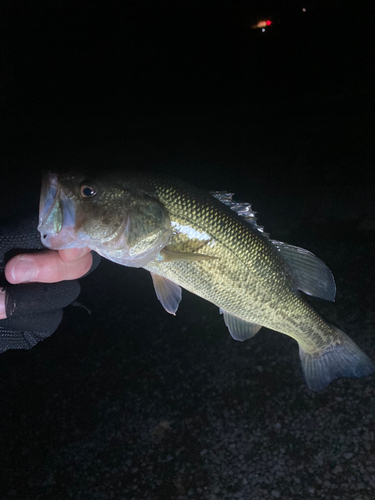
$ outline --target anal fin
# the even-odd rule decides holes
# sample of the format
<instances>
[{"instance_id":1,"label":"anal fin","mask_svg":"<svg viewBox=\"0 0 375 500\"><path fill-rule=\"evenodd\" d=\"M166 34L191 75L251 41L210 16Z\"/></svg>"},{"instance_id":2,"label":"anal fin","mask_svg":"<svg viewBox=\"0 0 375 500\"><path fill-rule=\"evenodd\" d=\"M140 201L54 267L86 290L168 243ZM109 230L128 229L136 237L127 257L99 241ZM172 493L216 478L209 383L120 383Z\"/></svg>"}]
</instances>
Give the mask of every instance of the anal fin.
<instances>
[{"instance_id":1,"label":"anal fin","mask_svg":"<svg viewBox=\"0 0 375 500\"><path fill-rule=\"evenodd\" d=\"M166 311L171 314L175 315L182 297L181 287L169 280L153 273L151 273L152 278L156 294L158 299L161 303Z\"/></svg>"},{"instance_id":2,"label":"anal fin","mask_svg":"<svg viewBox=\"0 0 375 500\"><path fill-rule=\"evenodd\" d=\"M252 337L259 331L262 326L254 323L247 322L221 309L220 308L220 313L223 313L224 321L231 335L235 340L240 341L244 341Z\"/></svg>"}]
</instances>

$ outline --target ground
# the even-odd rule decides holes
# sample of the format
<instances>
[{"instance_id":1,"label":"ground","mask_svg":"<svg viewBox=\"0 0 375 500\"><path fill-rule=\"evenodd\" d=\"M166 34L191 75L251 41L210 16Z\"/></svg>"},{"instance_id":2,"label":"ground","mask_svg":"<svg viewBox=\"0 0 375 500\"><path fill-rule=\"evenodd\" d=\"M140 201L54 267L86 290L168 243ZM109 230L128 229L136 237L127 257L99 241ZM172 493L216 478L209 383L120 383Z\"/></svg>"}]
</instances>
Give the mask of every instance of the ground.
<instances>
[{"instance_id":1,"label":"ground","mask_svg":"<svg viewBox=\"0 0 375 500\"><path fill-rule=\"evenodd\" d=\"M232 340L216 307L185 291L176 317L167 314L156 299L148 272L119 266L103 259L98 269L81 281L80 306L68 306L58 331L31 350L6 352L0 356L0 446L2 453L0 500L187 500L352 499L373 500L375 485L375 434L374 377L335 380L321 393L310 392L303 379L296 343L290 338L264 328L245 344ZM94 58L89 76L76 82L67 71L68 63L45 80L61 44L14 65L16 84L1 125L7 144L1 152L3 182L0 214L8 218L17 206L17 216L37 210L41 171L61 166L90 169L90 165L149 168L176 175L206 190L230 190L242 201L251 202L270 237L311 250L331 268L337 284L336 302L310 301L325 318L347 333L371 357L375 360L374 333L375 228L374 187L374 85L366 72L370 43L354 46L345 33L331 41L328 23L322 36L313 39L315 26L289 58L281 58L301 41L292 29L286 38L242 38L243 30L229 47L229 34L211 53L213 33L205 35L208 48L197 62L193 48L187 68L196 71L176 76L168 88L167 62L152 57L165 53L166 41L155 47L148 43L154 35L132 33L153 70L135 73L138 93L126 108L126 78L134 77L127 65L123 78L116 81L119 66L110 66L110 82L93 83L98 62ZM38 79L30 70L36 62L47 64ZM188 35L172 53L182 69L184 65L177 56ZM205 57L223 54L205 70ZM53 33L57 22L42 25ZM157 78L148 86L142 76ZM83 52L74 71L86 60ZM78 93L89 92L86 102ZM203 81L196 93L191 88Z\"/></svg>"}]
</instances>

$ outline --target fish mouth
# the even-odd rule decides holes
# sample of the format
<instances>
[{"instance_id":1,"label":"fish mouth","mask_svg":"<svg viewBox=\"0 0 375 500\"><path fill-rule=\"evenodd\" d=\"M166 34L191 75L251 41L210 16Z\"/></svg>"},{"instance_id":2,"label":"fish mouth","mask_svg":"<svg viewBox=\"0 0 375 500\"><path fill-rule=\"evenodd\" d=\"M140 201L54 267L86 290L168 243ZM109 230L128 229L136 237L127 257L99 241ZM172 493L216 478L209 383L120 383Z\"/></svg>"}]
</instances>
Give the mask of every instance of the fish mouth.
<instances>
[{"instance_id":1,"label":"fish mouth","mask_svg":"<svg viewBox=\"0 0 375 500\"><path fill-rule=\"evenodd\" d=\"M42 185L39 208L39 219L38 230L41 234L41 240L44 246L54 250L88 246L84 242L77 240L75 227L76 223L76 209L74 201L65 194L59 183L58 175L53 173L46 173L43 178Z\"/></svg>"}]
</instances>

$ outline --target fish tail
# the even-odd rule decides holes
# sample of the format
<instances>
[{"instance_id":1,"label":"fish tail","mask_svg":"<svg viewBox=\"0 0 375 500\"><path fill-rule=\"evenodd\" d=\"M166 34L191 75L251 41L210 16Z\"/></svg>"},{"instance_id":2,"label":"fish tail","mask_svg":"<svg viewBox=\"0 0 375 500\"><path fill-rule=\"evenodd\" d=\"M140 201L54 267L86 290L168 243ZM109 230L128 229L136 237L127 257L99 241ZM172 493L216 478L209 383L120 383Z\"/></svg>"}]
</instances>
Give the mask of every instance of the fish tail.
<instances>
[{"instance_id":1,"label":"fish tail","mask_svg":"<svg viewBox=\"0 0 375 500\"><path fill-rule=\"evenodd\" d=\"M336 327L332 327L339 336L339 341L334 345L327 348L318 354L311 355L299 348L304 377L309 388L314 391L319 391L328 386L330 382L339 377L360 377L368 375L375 372L375 363L343 332Z\"/></svg>"}]
</instances>

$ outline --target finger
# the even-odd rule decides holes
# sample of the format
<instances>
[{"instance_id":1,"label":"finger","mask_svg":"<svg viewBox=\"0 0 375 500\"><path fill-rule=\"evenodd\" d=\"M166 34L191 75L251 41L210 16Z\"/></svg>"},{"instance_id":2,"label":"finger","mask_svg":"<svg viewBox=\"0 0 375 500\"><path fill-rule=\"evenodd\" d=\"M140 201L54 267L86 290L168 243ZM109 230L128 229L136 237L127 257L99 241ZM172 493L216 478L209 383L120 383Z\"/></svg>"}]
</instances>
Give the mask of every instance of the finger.
<instances>
[{"instance_id":1,"label":"finger","mask_svg":"<svg viewBox=\"0 0 375 500\"><path fill-rule=\"evenodd\" d=\"M0 291L0 319L4 319L8 316L6 316L5 299L5 291L1 290Z\"/></svg>"},{"instance_id":2,"label":"finger","mask_svg":"<svg viewBox=\"0 0 375 500\"><path fill-rule=\"evenodd\" d=\"M28 283L6 286L6 300L5 302L7 318L11 318L14 320L22 318L29 318L41 314L62 309L74 301L78 296L80 292L80 286L78 280L69 280L56 283ZM30 327L29 332L35 329ZM43 325L39 325L39 329L43 327Z\"/></svg>"},{"instance_id":3,"label":"finger","mask_svg":"<svg viewBox=\"0 0 375 500\"><path fill-rule=\"evenodd\" d=\"M61 321L64 312L60 309L22 318L19 318L15 320L12 317L3 321L0 323L1 333L7 332L11 332L11 334L2 334L0 337L0 353L10 349L30 349L38 342L50 336L57 328Z\"/></svg>"},{"instance_id":4,"label":"finger","mask_svg":"<svg viewBox=\"0 0 375 500\"><path fill-rule=\"evenodd\" d=\"M63 261L68 262L74 261L82 257L90 252L90 250L87 246L83 248L75 248L60 250L59 251L60 256Z\"/></svg>"},{"instance_id":5,"label":"finger","mask_svg":"<svg viewBox=\"0 0 375 500\"><path fill-rule=\"evenodd\" d=\"M12 284L30 282L39 282L50 283L68 280L76 279L87 273L92 264L92 255L89 253L74 261L70 262L66 262L61 259L59 252L47 250L33 254L20 254L11 259L7 264L5 270L5 275L8 282Z\"/></svg>"}]
</instances>

